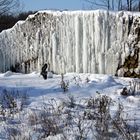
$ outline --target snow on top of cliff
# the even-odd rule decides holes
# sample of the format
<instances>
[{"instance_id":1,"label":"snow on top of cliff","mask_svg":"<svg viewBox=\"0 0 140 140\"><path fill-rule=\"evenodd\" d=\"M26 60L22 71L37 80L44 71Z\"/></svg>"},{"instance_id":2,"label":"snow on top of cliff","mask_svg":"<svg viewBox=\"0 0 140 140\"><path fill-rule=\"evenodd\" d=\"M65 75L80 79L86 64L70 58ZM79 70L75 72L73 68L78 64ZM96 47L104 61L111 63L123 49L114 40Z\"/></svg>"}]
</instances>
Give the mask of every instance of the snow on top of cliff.
<instances>
[{"instance_id":1,"label":"snow on top of cliff","mask_svg":"<svg viewBox=\"0 0 140 140\"><path fill-rule=\"evenodd\" d=\"M31 18L32 18L39 13L46 13L56 15L69 14L67 15L80 14L84 14L99 13L107 13L115 15L121 14L125 16L131 15L136 16L140 16L140 12L136 12L124 11L109 11L101 9L96 9L98 10L82 10L68 11L61 11L49 10L45 10L39 11L36 13L28 17Z\"/></svg>"},{"instance_id":2,"label":"snow on top of cliff","mask_svg":"<svg viewBox=\"0 0 140 140\"><path fill-rule=\"evenodd\" d=\"M25 20L20 20L11 28L3 30L0 34L4 34L6 32L11 32L15 27L20 25L24 23L26 20L24 21Z\"/></svg>"},{"instance_id":3,"label":"snow on top of cliff","mask_svg":"<svg viewBox=\"0 0 140 140\"><path fill-rule=\"evenodd\" d=\"M11 32L15 27L21 25L27 21L28 20L33 18L38 14L46 13L47 14L53 14L55 16L59 16L63 14L71 15L80 14L89 14L94 13L99 14L106 13L108 12L107 10L103 10L99 9L97 10L85 10L69 11L61 11L49 10L45 10L39 11L36 13L28 16L26 20L25 21L21 21L23 20L17 22L13 27L2 31L0 34L2 34L6 32L4 31L9 32ZM113 16L118 15L120 16L122 13L122 17L123 15L124 17L129 15L136 16L140 16L140 12L136 12L122 11L117 12L119 11L109 11L109 13L110 14L115 15Z\"/></svg>"}]
</instances>

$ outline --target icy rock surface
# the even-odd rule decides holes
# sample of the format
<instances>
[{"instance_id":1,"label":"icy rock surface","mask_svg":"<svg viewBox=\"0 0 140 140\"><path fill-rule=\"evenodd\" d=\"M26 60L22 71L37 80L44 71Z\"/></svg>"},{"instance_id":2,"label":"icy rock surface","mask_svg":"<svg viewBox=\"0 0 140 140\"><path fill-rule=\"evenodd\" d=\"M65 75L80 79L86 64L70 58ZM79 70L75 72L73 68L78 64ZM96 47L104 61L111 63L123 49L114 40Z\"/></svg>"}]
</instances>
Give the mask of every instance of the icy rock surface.
<instances>
[{"instance_id":1,"label":"icy rock surface","mask_svg":"<svg viewBox=\"0 0 140 140\"><path fill-rule=\"evenodd\" d=\"M17 23L14 27L8 30L3 31L0 35L0 71L3 72L10 69L11 65L12 66L25 73L28 73L34 71L40 71L42 66L47 61L50 65L49 69L55 73L76 72L107 74L119 74L121 70L124 72L125 67L123 67L125 62L125 58L131 54L135 53L135 47L131 47L131 42L134 42L137 32L133 32L131 28L134 26L133 23L137 18L139 24L139 19L140 15L135 13L123 12L111 12L99 10L95 11L62 11L64 12L56 11L41 11L27 18L26 21L21 21ZM139 66L136 66L135 71L139 74Z\"/></svg>"},{"instance_id":2,"label":"icy rock surface","mask_svg":"<svg viewBox=\"0 0 140 140\"><path fill-rule=\"evenodd\" d=\"M140 17L131 17L131 19L129 21L128 28L129 26L128 38L124 43L124 48L121 55L121 59L119 64L118 67L117 72L119 76L132 77L137 78L135 77L140 78L140 51L139 53L140 47ZM124 54L125 58L126 59L122 59Z\"/></svg>"}]
</instances>

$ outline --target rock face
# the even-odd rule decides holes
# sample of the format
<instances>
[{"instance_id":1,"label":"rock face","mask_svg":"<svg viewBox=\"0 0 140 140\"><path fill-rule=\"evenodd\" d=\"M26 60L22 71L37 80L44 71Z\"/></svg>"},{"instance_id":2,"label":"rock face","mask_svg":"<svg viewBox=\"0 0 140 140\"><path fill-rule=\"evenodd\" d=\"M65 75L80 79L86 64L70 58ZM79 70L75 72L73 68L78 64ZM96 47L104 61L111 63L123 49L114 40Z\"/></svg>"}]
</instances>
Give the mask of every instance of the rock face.
<instances>
[{"instance_id":1,"label":"rock face","mask_svg":"<svg viewBox=\"0 0 140 140\"><path fill-rule=\"evenodd\" d=\"M140 37L140 15L135 13L123 12L111 12L98 10L96 11L62 11L64 12L56 11L41 11L27 18L26 21L21 21L16 24L12 29L6 30L0 33L0 71L4 72L10 69L12 69L27 73L34 71L40 71L42 66L45 62L49 63L50 67L49 69L55 73L76 72L107 74L111 74L121 76L130 76L139 77L140 71L139 49L140 45L139 43Z\"/></svg>"},{"instance_id":2,"label":"rock face","mask_svg":"<svg viewBox=\"0 0 140 140\"><path fill-rule=\"evenodd\" d=\"M118 65L117 74L117 75L122 76L129 77L140 78L140 17L133 17L131 21L131 26L129 28L130 31L128 35L128 38L124 44L126 49L127 49L127 53L126 53L124 61L120 61L122 62Z\"/></svg>"}]
</instances>

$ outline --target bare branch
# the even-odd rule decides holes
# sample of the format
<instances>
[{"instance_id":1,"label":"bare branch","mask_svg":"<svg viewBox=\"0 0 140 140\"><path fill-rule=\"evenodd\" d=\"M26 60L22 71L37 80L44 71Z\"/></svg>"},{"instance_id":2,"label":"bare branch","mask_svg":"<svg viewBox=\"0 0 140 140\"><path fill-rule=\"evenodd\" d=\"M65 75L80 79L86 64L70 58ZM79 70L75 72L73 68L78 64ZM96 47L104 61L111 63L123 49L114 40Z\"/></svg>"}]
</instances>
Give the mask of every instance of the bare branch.
<instances>
[{"instance_id":1,"label":"bare branch","mask_svg":"<svg viewBox=\"0 0 140 140\"><path fill-rule=\"evenodd\" d=\"M83 0L86 2L93 6L96 6L100 8L104 8L110 10L126 10L130 11L135 10L133 9L137 6L139 6L140 0Z\"/></svg>"},{"instance_id":2,"label":"bare branch","mask_svg":"<svg viewBox=\"0 0 140 140\"><path fill-rule=\"evenodd\" d=\"M107 5L102 3L97 3L96 1L86 0L84 0L90 4L102 7L107 7Z\"/></svg>"},{"instance_id":3,"label":"bare branch","mask_svg":"<svg viewBox=\"0 0 140 140\"><path fill-rule=\"evenodd\" d=\"M15 8L19 6L19 0L0 0L0 15L10 12Z\"/></svg>"}]
</instances>

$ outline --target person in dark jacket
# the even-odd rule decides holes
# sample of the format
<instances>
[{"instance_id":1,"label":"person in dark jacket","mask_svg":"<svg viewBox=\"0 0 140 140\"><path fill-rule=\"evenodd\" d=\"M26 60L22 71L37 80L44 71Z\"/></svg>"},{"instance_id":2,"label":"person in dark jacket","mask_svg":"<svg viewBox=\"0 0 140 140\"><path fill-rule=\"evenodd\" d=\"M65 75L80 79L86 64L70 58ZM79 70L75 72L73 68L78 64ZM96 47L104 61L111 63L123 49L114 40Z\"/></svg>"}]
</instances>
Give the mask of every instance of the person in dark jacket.
<instances>
[{"instance_id":1,"label":"person in dark jacket","mask_svg":"<svg viewBox=\"0 0 140 140\"><path fill-rule=\"evenodd\" d=\"M45 63L42 68L41 70L41 74L46 81L47 78L47 67L48 67L47 63Z\"/></svg>"}]
</instances>

